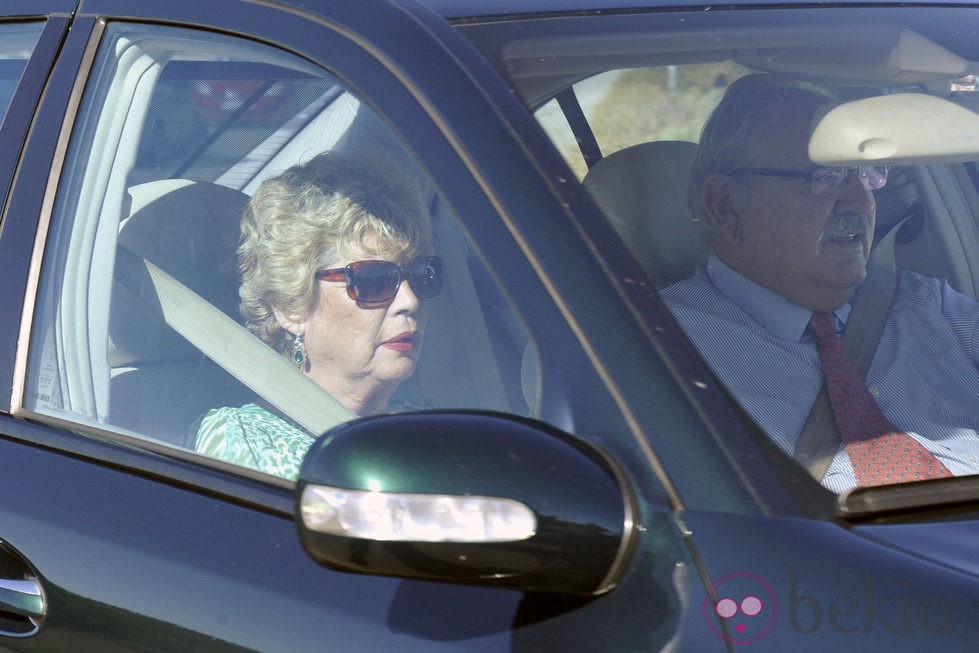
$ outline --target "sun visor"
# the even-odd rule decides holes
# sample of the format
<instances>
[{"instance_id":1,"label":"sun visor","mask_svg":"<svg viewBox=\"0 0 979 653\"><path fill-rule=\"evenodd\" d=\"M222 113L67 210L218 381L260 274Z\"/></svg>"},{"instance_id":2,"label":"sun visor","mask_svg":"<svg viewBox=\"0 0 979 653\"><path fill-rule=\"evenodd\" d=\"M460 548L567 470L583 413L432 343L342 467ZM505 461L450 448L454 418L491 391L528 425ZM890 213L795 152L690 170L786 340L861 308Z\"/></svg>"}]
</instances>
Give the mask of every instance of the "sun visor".
<instances>
[{"instance_id":1,"label":"sun visor","mask_svg":"<svg viewBox=\"0 0 979 653\"><path fill-rule=\"evenodd\" d=\"M830 107L815 118L809 145L809 157L815 164L855 166L872 164L904 165L940 162L952 163L979 159L979 114L948 100L920 93L902 93L861 99Z\"/></svg>"},{"instance_id":2,"label":"sun visor","mask_svg":"<svg viewBox=\"0 0 979 653\"><path fill-rule=\"evenodd\" d=\"M738 49L737 61L750 68L784 74L832 84L910 84L953 79L966 75L973 63L913 31L889 24L861 25L847 26L814 25L784 33L781 39L760 36L750 45Z\"/></svg>"}]
</instances>

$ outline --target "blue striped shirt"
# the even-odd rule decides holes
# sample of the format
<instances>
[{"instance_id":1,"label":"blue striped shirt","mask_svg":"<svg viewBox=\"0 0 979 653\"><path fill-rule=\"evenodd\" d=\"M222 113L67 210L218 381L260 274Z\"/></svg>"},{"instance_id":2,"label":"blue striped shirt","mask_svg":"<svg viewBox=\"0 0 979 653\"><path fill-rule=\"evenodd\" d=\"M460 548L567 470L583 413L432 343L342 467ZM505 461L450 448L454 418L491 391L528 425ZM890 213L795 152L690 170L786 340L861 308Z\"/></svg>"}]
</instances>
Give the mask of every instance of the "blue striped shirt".
<instances>
[{"instance_id":1,"label":"blue striped shirt","mask_svg":"<svg viewBox=\"0 0 979 653\"><path fill-rule=\"evenodd\" d=\"M791 456L823 380L815 340L806 328L812 312L745 278L711 254L706 269L663 290L664 300L715 374L748 413L785 453ZM946 282L903 271L899 279L892 308L865 382L890 420L916 438L955 475L979 474L979 304L952 289ZM852 466L841 445L821 483L835 493L852 489L856 484ZM845 324L851 308L847 304L836 312L840 325Z\"/></svg>"}]
</instances>

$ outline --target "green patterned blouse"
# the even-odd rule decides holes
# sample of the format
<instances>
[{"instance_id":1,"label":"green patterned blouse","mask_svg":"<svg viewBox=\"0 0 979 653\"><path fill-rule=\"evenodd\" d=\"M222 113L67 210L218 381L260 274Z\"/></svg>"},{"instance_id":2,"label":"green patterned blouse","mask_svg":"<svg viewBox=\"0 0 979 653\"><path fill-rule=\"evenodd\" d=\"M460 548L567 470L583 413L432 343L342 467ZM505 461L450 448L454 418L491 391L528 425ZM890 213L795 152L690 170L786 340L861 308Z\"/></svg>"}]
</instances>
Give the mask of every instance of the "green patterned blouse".
<instances>
[{"instance_id":1,"label":"green patterned blouse","mask_svg":"<svg viewBox=\"0 0 979 653\"><path fill-rule=\"evenodd\" d=\"M316 438L296 424L253 402L240 407L224 407L210 410L203 419L197 434L196 451L218 459L291 480L296 480L304 457ZM434 408L434 404L427 400L396 400L387 406L391 413Z\"/></svg>"},{"instance_id":2,"label":"green patterned blouse","mask_svg":"<svg viewBox=\"0 0 979 653\"><path fill-rule=\"evenodd\" d=\"M302 460L315 438L306 431L258 405L250 403L240 407L223 407L209 411L205 416L198 431L196 446L197 451L213 457L291 480L297 480Z\"/></svg>"}]
</instances>

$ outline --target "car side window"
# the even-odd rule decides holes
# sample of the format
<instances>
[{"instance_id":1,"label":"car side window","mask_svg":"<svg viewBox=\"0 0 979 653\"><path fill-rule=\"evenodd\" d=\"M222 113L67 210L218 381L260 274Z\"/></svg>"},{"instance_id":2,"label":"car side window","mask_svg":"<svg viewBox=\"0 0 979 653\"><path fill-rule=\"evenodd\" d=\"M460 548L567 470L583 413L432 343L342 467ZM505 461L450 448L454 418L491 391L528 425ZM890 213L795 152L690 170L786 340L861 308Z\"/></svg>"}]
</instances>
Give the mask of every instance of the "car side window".
<instances>
[{"instance_id":1,"label":"car side window","mask_svg":"<svg viewBox=\"0 0 979 653\"><path fill-rule=\"evenodd\" d=\"M678 45L684 35L664 30L670 53L652 47L623 71L585 63L572 86L555 86L549 95L524 84L539 121L644 274L648 286L656 289L716 381L750 419L749 426L827 489L840 494L859 486L979 473L975 419L977 282L976 173L967 133L976 113L975 79L952 65L933 80L886 57L877 63L891 80L908 73L896 89L869 74L857 84L834 57L810 41L809 26L786 25L793 63L734 58L723 48L692 63ZM879 470L859 452L866 441L885 441L885 434L923 459L920 469ZM546 63L571 78L578 50L569 48ZM876 419L874 433L857 428L849 416L855 405ZM884 25L879 28L896 52L915 31L892 32ZM887 141L889 150L870 152L868 144ZM734 28L721 40L730 45L739 31ZM935 387L943 390L933 399L919 400ZM946 43L936 47L936 60L947 54ZM821 28L820 42L836 28ZM699 48L701 34L687 44Z\"/></svg>"},{"instance_id":2,"label":"car side window","mask_svg":"<svg viewBox=\"0 0 979 653\"><path fill-rule=\"evenodd\" d=\"M103 37L72 135L53 214L33 323L24 406L41 418L57 418L103 436L170 450L192 450L263 472L294 479L305 448L323 428L360 415L428 407L493 409L527 415L536 409L536 352L518 317L455 222L457 218L427 174L370 106L330 73L290 53L235 37L168 27L110 23Z\"/></svg>"},{"instance_id":3,"label":"car side window","mask_svg":"<svg viewBox=\"0 0 979 653\"><path fill-rule=\"evenodd\" d=\"M720 99L726 86L749 71L736 63L722 63L675 65L611 70L585 79L573 85L573 91L601 153L606 156L623 149L653 141L683 141L696 142L707 116ZM554 98L535 111L535 116L579 179L585 176L589 168L582 154L580 136L571 128L558 101Z\"/></svg>"},{"instance_id":4,"label":"car side window","mask_svg":"<svg viewBox=\"0 0 979 653\"><path fill-rule=\"evenodd\" d=\"M28 23L14 23L0 24L0 120L6 114L13 97L14 92L25 68L43 27L43 23L35 22Z\"/></svg>"}]
</instances>

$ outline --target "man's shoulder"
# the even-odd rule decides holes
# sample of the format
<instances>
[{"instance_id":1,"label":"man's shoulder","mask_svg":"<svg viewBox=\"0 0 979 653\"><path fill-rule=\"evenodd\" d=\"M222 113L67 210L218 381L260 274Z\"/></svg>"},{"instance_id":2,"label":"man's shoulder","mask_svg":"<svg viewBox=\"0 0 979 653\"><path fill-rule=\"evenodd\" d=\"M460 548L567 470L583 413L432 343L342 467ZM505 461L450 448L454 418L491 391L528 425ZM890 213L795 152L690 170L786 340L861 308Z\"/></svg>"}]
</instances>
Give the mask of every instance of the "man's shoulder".
<instances>
[{"instance_id":1,"label":"man's shoulder","mask_svg":"<svg viewBox=\"0 0 979 653\"><path fill-rule=\"evenodd\" d=\"M696 339L699 332L711 332L724 328L719 325L749 324L753 321L743 308L724 295L713 283L705 270L700 269L693 276L672 284L661 290L662 298L674 317L689 335Z\"/></svg>"},{"instance_id":2,"label":"man's shoulder","mask_svg":"<svg viewBox=\"0 0 979 653\"><path fill-rule=\"evenodd\" d=\"M668 305L677 305L688 303L699 306L703 306L705 301L721 296L719 292L710 280L706 272L702 269L698 269L691 277L673 283L660 290L661 295Z\"/></svg>"},{"instance_id":3,"label":"man's shoulder","mask_svg":"<svg viewBox=\"0 0 979 653\"><path fill-rule=\"evenodd\" d=\"M949 286L944 279L929 277L920 273L908 270L903 270L898 273L898 278L895 293L895 304L908 303L933 305L939 302L943 289Z\"/></svg>"},{"instance_id":4,"label":"man's shoulder","mask_svg":"<svg viewBox=\"0 0 979 653\"><path fill-rule=\"evenodd\" d=\"M958 291L945 279L932 278L913 272L904 271L900 273L892 310L892 316L916 314L927 320L941 320L968 337L979 336L979 303L972 297Z\"/></svg>"}]
</instances>

